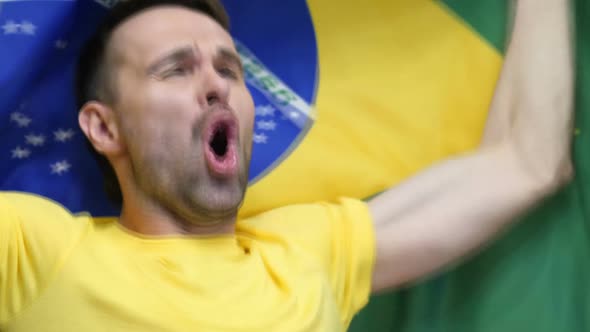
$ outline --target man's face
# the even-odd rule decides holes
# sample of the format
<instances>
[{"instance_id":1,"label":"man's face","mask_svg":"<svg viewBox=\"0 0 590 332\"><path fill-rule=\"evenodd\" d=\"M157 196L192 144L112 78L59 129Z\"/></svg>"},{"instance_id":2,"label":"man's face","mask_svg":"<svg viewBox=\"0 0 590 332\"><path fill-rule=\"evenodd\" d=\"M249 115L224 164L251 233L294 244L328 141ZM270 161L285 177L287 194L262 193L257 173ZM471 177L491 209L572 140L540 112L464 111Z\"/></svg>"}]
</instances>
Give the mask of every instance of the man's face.
<instances>
[{"instance_id":1,"label":"man's face","mask_svg":"<svg viewBox=\"0 0 590 332\"><path fill-rule=\"evenodd\" d=\"M115 30L110 46L114 61L113 70L115 91L117 100L114 106L135 184L140 191L173 214L197 223L206 223L234 215L243 199L248 177L248 168L251 152L254 105L250 94L245 85L240 62L231 37L218 23L204 14L185 8L173 6L162 6L149 9L132 17Z\"/></svg>"}]
</instances>

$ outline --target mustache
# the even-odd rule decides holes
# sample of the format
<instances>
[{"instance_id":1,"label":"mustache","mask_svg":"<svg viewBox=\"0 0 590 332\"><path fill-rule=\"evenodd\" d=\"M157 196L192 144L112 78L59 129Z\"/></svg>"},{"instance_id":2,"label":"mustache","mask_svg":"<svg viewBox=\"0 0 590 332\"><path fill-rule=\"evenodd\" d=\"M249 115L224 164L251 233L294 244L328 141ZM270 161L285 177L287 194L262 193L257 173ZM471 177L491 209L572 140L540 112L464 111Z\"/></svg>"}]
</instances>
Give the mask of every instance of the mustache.
<instances>
[{"instance_id":1,"label":"mustache","mask_svg":"<svg viewBox=\"0 0 590 332\"><path fill-rule=\"evenodd\" d=\"M216 103L212 105L205 108L201 115L195 121L192 127L192 137L194 141L198 141L202 136L203 131L207 128L204 127L208 124L208 118L218 113L229 113L233 115L236 119L236 124L239 132L239 120L238 122L235 110L227 104Z\"/></svg>"}]
</instances>

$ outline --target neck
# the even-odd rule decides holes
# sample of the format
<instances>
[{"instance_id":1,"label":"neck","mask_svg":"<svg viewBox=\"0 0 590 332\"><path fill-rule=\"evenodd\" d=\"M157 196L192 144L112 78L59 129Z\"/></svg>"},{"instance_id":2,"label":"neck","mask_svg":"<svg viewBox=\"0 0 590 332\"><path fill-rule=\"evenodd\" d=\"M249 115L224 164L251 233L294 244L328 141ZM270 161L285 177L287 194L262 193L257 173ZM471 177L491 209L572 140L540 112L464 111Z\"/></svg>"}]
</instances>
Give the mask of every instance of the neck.
<instances>
[{"instance_id":1,"label":"neck","mask_svg":"<svg viewBox=\"0 0 590 332\"><path fill-rule=\"evenodd\" d=\"M172 213L160 205L153 202L139 202L135 199L124 203L119 222L124 227L136 233L147 235L158 235L162 236L169 235L218 235L235 234L235 229L236 215L216 219L208 218L199 221L198 218L186 218Z\"/></svg>"}]
</instances>

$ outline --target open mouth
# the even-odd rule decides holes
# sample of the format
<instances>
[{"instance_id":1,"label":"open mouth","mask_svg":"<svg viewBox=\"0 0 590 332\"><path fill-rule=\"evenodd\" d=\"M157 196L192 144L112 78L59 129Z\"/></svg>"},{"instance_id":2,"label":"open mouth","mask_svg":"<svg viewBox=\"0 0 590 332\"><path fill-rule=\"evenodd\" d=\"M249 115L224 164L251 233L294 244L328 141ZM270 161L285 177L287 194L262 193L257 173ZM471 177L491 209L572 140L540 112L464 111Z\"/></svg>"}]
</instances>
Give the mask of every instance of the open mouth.
<instances>
[{"instance_id":1,"label":"open mouth","mask_svg":"<svg viewBox=\"0 0 590 332\"><path fill-rule=\"evenodd\" d=\"M217 158L223 158L227 154L228 148L228 141L229 129L227 123L220 123L215 126L213 133L211 139L210 137L209 145L211 149Z\"/></svg>"},{"instance_id":2,"label":"open mouth","mask_svg":"<svg viewBox=\"0 0 590 332\"><path fill-rule=\"evenodd\" d=\"M209 169L212 175L223 178L233 176L237 173L238 169L237 126L237 120L231 115L224 114L212 116L205 132L204 142L206 146L205 158Z\"/></svg>"}]
</instances>

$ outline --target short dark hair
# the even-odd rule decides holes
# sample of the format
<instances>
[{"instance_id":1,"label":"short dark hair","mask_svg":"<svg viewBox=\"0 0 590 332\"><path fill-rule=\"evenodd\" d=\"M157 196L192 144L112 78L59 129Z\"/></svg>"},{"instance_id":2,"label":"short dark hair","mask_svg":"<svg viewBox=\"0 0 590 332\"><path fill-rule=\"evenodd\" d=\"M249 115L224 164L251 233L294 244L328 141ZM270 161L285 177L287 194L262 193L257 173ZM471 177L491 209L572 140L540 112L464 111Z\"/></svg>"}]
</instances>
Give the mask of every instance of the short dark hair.
<instances>
[{"instance_id":1,"label":"short dark hair","mask_svg":"<svg viewBox=\"0 0 590 332\"><path fill-rule=\"evenodd\" d=\"M225 30L229 31L229 19L223 6L219 0L123 0L114 6L101 24L82 49L77 64L75 82L75 91L78 110L82 108L85 103L94 100L113 105L117 97L114 80L110 79L111 73L107 59L108 46L114 30L125 21L139 12L152 7L166 5L172 5L184 7L204 14L210 17L222 26ZM88 140L89 149L97 161L104 178L104 188L109 199L120 209L123 198L119 183L113 168L105 157L96 151Z\"/></svg>"}]
</instances>

